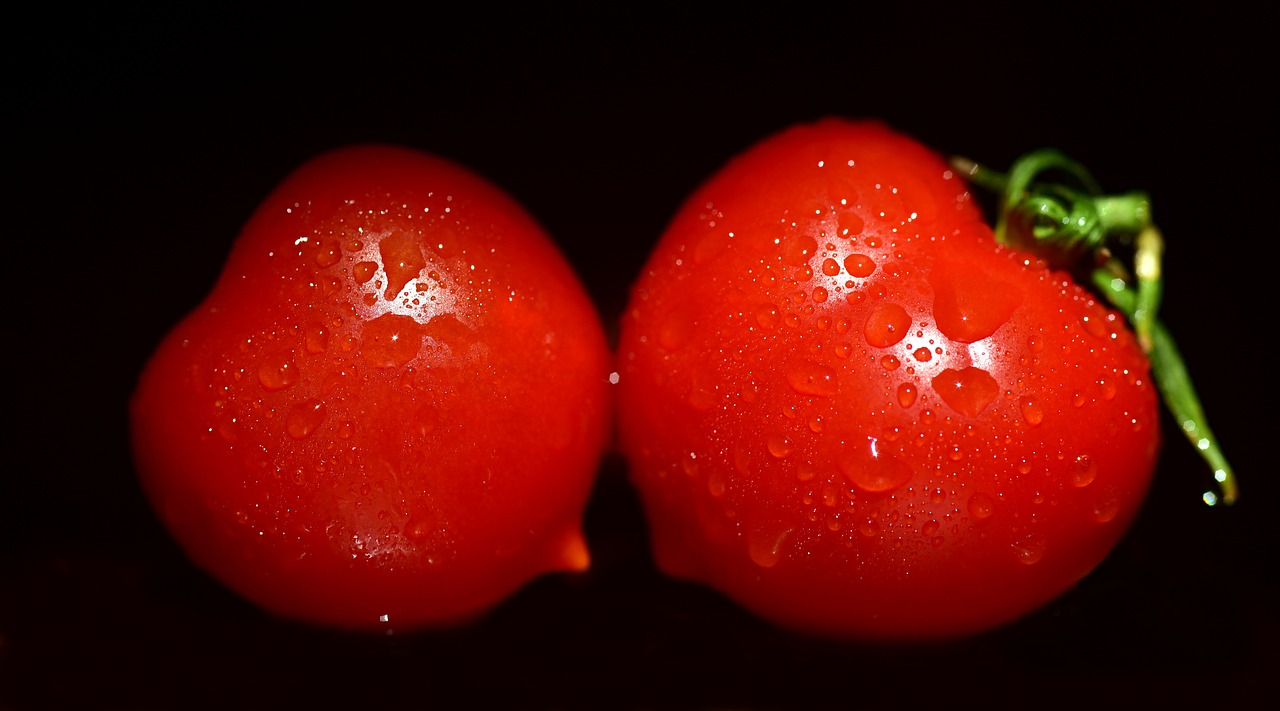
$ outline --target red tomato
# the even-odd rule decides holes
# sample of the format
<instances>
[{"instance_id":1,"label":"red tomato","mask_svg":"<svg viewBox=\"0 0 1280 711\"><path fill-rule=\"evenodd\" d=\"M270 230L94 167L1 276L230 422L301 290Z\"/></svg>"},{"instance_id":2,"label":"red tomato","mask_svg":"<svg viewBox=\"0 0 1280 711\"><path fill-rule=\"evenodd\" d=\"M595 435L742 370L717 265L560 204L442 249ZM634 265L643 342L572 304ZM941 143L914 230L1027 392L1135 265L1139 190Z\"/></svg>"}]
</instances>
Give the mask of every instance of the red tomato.
<instances>
[{"instance_id":1,"label":"red tomato","mask_svg":"<svg viewBox=\"0 0 1280 711\"><path fill-rule=\"evenodd\" d=\"M584 570L589 560L579 523L608 433L609 350L597 313L575 274L538 225L502 191L463 168L440 159L394 147L355 147L324 155L294 172L257 210L234 246L220 279L205 301L167 336L146 367L132 402L132 436L140 480L164 523L196 563L245 597L282 616L346 628L399 630L469 621L542 572Z\"/></svg>"},{"instance_id":2,"label":"red tomato","mask_svg":"<svg viewBox=\"0 0 1280 711\"><path fill-rule=\"evenodd\" d=\"M1068 589L1103 560L1131 522L1148 488L1158 446L1158 404L1147 361L1122 317L1034 257L997 245L963 181L933 152L879 124L828 120L783 131L736 158L686 201L636 282L620 335L617 400L621 443L647 514L657 563L667 574L706 583L776 624L822 635L879 639L947 638L989 629L1036 609Z\"/></svg>"}]
</instances>

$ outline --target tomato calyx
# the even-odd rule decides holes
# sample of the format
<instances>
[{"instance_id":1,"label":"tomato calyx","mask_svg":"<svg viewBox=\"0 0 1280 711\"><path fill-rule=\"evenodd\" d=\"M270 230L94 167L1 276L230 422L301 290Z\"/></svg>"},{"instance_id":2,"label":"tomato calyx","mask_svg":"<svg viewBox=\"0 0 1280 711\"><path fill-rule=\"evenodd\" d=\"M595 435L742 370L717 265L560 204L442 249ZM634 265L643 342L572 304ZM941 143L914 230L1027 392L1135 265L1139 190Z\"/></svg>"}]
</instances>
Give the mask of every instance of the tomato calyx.
<instances>
[{"instance_id":1,"label":"tomato calyx","mask_svg":"<svg viewBox=\"0 0 1280 711\"><path fill-rule=\"evenodd\" d=\"M1164 245L1163 236L1153 221L1148 195L1140 191L1106 196L1085 166L1053 149L1040 149L1021 156L1005 174L963 157L952 157L951 165L975 185L995 193L1000 198L994 233L1002 244L1033 252L1059 267L1085 267L1087 279L1101 295L1128 319L1151 363L1153 375L1162 398L1184 434L1212 469L1218 490L1202 494L1206 505L1233 504L1238 498L1238 485L1233 471L1208 423L1184 362L1170 333L1157 316L1163 289L1161 261ZM1129 264L1119 255L1123 253L1132 259Z\"/></svg>"}]
</instances>

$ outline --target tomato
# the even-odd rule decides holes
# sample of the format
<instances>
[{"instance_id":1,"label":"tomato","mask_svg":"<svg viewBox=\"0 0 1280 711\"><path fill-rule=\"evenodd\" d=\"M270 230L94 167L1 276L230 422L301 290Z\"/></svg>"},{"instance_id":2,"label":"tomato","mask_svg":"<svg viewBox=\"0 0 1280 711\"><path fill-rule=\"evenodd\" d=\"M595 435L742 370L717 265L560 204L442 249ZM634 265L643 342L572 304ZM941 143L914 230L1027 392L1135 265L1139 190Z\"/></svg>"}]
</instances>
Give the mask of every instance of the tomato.
<instances>
[{"instance_id":1,"label":"tomato","mask_svg":"<svg viewBox=\"0 0 1280 711\"><path fill-rule=\"evenodd\" d=\"M194 562L246 598L279 615L316 624L363 630L407 630L468 622L541 573L585 570L590 560L579 524L609 432L609 347L593 304L566 260L532 218L503 191L457 164L395 146L362 146L333 151L299 168L268 197L243 229L211 294L162 341L142 374L131 404L132 441L140 481L160 518Z\"/></svg>"},{"instance_id":2,"label":"tomato","mask_svg":"<svg viewBox=\"0 0 1280 711\"><path fill-rule=\"evenodd\" d=\"M992 629L1039 608L1073 586L1108 555L1136 514L1148 488L1159 442L1157 397L1145 355L1122 317L1037 257L997 244L966 184L933 151L879 123L828 119L782 131L735 158L689 198L661 238L635 285L621 324L616 401L620 443L645 510L657 564L666 574L707 584L779 626L831 637L889 640L945 639Z\"/></svg>"}]
</instances>

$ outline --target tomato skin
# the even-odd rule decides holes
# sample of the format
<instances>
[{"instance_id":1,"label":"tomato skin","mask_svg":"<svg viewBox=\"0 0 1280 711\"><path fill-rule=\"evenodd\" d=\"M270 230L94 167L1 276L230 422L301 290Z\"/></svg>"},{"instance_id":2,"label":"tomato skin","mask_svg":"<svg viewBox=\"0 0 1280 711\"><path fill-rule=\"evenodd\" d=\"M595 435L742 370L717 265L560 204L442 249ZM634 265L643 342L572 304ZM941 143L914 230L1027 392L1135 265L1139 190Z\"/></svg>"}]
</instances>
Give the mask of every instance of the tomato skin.
<instances>
[{"instance_id":1,"label":"tomato skin","mask_svg":"<svg viewBox=\"0 0 1280 711\"><path fill-rule=\"evenodd\" d=\"M220 278L206 300L169 333L146 366L131 403L132 441L140 481L160 517L195 563L244 596L276 614L312 623L361 630L403 630L466 623L544 572L584 570L590 561L579 525L609 430L609 350L595 307L566 261L532 218L498 188L455 163L395 146L355 146L317 157L287 178L253 215L235 244Z\"/></svg>"},{"instance_id":2,"label":"tomato skin","mask_svg":"<svg viewBox=\"0 0 1280 711\"><path fill-rule=\"evenodd\" d=\"M1104 559L1132 521L1149 485L1159 442L1157 400L1145 357L1121 317L1036 258L998 245L963 182L929 149L879 123L827 119L781 131L735 158L689 198L662 237L637 281L620 329L617 404L619 441L646 512L657 564L669 575L705 583L778 625L824 636L889 640L941 639L977 633L1014 620L1065 592Z\"/></svg>"}]
</instances>

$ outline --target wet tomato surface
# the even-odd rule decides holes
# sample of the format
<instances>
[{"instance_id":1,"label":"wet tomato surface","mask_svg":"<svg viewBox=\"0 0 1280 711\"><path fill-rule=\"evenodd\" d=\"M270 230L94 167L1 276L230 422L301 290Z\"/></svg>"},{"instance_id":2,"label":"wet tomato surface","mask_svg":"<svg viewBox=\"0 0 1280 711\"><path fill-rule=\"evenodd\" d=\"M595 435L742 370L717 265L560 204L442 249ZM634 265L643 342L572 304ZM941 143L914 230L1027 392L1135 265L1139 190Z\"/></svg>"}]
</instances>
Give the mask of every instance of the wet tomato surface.
<instances>
[{"instance_id":1,"label":"wet tomato surface","mask_svg":"<svg viewBox=\"0 0 1280 711\"><path fill-rule=\"evenodd\" d=\"M876 638L942 638L985 630L1024 615L1064 592L1102 561L1132 521L1147 491L1159 440L1157 400L1145 357L1121 316L1035 257L997 245L965 182L931 151L884 125L829 119L778 133L733 160L689 198L664 235L633 288L618 348L620 437L646 510L658 564L666 573L708 584L773 622L825 635Z\"/></svg>"},{"instance_id":2,"label":"wet tomato surface","mask_svg":"<svg viewBox=\"0 0 1280 711\"><path fill-rule=\"evenodd\" d=\"M205 301L169 334L149 362L131 403L133 442L141 482L159 516L195 562L247 598L283 616L339 627L400 630L468 621L543 572L586 569L590 558L579 525L608 434L608 351L599 318L581 283L541 228L505 193L461 166L421 153L387 146L360 146L331 152L298 169L263 203L240 235L219 281Z\"/></svg>"}]
</instances>

